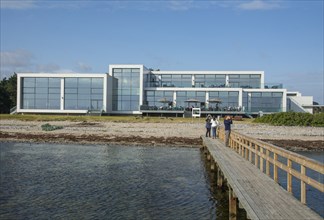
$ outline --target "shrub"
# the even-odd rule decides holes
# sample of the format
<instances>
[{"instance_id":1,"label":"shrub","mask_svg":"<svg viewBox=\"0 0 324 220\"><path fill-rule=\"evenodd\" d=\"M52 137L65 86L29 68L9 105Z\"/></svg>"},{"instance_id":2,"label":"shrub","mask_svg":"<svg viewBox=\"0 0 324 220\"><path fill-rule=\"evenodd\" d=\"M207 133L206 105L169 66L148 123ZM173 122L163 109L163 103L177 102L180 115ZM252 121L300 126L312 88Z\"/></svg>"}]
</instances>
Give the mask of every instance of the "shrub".
<instances>
[{"instance_id":1,"label":"shrub","mask_svg":"<svg viewBox=\"0 0 324 220\"><path fill-rule=\"evenodd\" d=\"M64 126L59 126L51 125L48 123L41 125L42 130L45 131L51 131L59 129L62 129L63 127Z\"/></svg>"},{"instance_id":2,"label":"shrub","mask_svg":"<svg viewBox=\"0 0 324 220\"><path fill-rule=\"evenodd\" d=\"M260 123L267 123L272 125L283 126L311 126L324 127L324 113L310 114L311 113L290 112L282 112L280 113L265 115L263 117L257 118L253 121L255 122Z\"/></svg>"}]
</instances>

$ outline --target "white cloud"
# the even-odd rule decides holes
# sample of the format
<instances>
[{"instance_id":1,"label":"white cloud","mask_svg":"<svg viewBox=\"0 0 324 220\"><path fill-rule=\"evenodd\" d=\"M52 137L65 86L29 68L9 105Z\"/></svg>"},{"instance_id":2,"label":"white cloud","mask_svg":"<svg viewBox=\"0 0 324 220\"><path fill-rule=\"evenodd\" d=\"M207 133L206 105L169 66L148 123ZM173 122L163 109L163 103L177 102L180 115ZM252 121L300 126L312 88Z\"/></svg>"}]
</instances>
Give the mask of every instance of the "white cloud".
<instances>
[{"instance_id":1,"label":"white cloud","mask_svg":"<svg viewBox=\"0 0 324 220\"><path fill-rule=\"evenodd\" d=\"M28 9L36 7L36 2L33 0L1 0L0 7L3 9Z\"/></svg>"},{"instance_id":2,"label":"white cloud","mask_svg":"<svg viewBox=\"0 0 324 220\"><path fill-rule=\"evenodd\" d=\"M16 50L14 51L10 51L0 52L0 56L1 68L22 67L27 67L31 65L32 55L31 53L25 50Z\"/></svg>"},{"instance_id":3,"label":"white cloud","mask_svg":"<svg viewBox=\"0 0 324 220\"><path fill-rule=\"evenodd\" d=\"M167 7L172 10L179 11L183 11L188 10L194 7L194 5L193 1L179 1L173 0L175 1L170 1L166 2L168 3Z\"/></svg>"},{"instance_id":4,"label":"white cloud","mask_svg":"<svg viewBox=\"0 0 324 220\"><path fill-rule=\"evenodd\" d=\"M1 51L0 54L0 68L1 78L8 77L14 73L14 72L23 71L29 71L31 70L33 65L32 62L33 56L29 51L23 50L19 49L21 50L9 51Z\"/></svg>"},{"instance_id":5,"label":"white cloud","mask_svg":"<svg viewBox=\"0 0 324 220\"><path fill-rule=\"evenodd\" d=\"M81 72L90 72L92 71L92 67L82 62L78 62L77 65L77 70Z\"/></svg>"},{"instance_id":6,"label":"white cloud","mask_svg":"<svg viewBox=\"0 0 324 220\"><path fill-rule=\"evenodd\" d=\"M218 8L237 8L241 10L268 10L281 8L280 4L283 0L254 0L234 1L216 0L206 1L184 0L176 0L154 1L107 1L77 0L55 1L29 0L1 0L1 9L20 9L43 8L52 9L56 8L69 9L74 9L94 7L102 9L111 11L133 9L131 10L151 11L164 10L181 11L185 11L195 9Z\"/></svg>"},{"instance_id":7,"label":"white cloud","mask_svg":"<svg viewBox=\"0 0 324 220\"><path fill-rule=\"evenodd\" d=\"M35 69L35 72L57 72L61 70L59 69L61 69L59 65L55 64L37 64L34 69Z\"/></svg>"},{"instance_id":8,"label":"white cloud","mask_svg":"<svg viewBox=\"0 0 324 220\"><path fill-rule=\"evenodd\" d=\"M253 0L251 1L242 3L238 5L238 8L244 10L268 10L277 9L281 7L278 1L269 1L257 0Z\"/></svg>"},{"instance_id":9,"label":"white cloud","mask_svg":"<svg viewBox=\"0 0 324 220\"><path fill-rule=\"evenodd\" d=\"M63 68L59 65L54 63L49 63L43 64L35 62L36 58L32 53L26 50L20 49L12 51L0 51L0 79L4 78L4 77L8 78L15 72L35 72L58 73L64 73L87 72L92 72L92 67L84 62L80 62L76 63L75 67L71 68Z\"/></svg>"},{"instance_id":10,"label":"white cloud","mask_svg":"<svg viewBox=\"0 0 324 220\"><path fill-rule=\"evenodd\" d=\"M72 70L66 69L62 69L59 65L51 63L45 64L35 64L34 61L34 55L30 52L26 50L20 49L12 51L1 51L0 54L0 79L4 78L5 77L9 77L15 72L75 72Z\"/></svg>"}]
</instances>

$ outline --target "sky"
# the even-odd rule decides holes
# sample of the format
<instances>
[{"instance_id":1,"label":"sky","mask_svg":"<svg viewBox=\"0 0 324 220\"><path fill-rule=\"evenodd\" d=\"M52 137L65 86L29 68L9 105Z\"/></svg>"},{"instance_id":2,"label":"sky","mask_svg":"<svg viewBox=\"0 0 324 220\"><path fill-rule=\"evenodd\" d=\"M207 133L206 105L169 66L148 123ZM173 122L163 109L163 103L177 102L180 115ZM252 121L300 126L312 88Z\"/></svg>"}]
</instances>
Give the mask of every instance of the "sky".
<instances>
[{"instance_id":1,"label":"sky","mask_svg":"<svg viewBox=\"0 0 324 220\"><path fill-rule=\"evenodd\" d=\"M290 91L298 91L307 96L313 96L316 102L324 105L324 59L323 52L324 0L274 0L248 0L184 1L118 1L96 0L0 0L0 26L1 78L9 77L15 72L76 72L99 73L108 72L108 64L143 64L148 68L164 70L205 70L224 71L239 70L250 71L259 70L265 72L265 82L269 84L281 83Z\"/></svg>"}]
</instances>

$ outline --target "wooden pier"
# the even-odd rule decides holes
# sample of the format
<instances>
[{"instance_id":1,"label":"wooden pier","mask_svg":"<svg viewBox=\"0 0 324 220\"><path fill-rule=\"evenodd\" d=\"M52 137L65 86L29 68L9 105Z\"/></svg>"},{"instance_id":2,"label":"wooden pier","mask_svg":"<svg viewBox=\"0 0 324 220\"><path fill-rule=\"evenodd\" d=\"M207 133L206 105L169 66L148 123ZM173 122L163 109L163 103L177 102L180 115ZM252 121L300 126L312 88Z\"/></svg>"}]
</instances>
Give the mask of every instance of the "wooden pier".
<instances>
[{"instance_id":1,"label":"wooden pier","mask_svg":"<svg viewBox=\"0 0 324 220\"><path fill-rule=\"evenodd\" d=\"M216 172L217 184L219 187L226 182L229 189L229 205L230 219L236 219L237 209L238 205L246 210L248 219L295 219L324 219L315 212L305 205L307 195L301 196L303 201L299 201L291 194L291 188L287 187L289 191L287 191L277 183L278 179L276 170L279 165L283 169L285 165L277 160L277 147L273 146L275 152L270 156L269 144L265 147L260 141L244 136L244 137L235 132L231 134L231 138L230 142L231 148L225 146L221 140L224 135L221 130L220 135L221 139L214 139L203 137L203 150L205 151L207 158L211 163L211 169ZM324 185L300 174L302 188L305 182L310 183L322 192L324 191ZM311 160L308 164L318 172L323 174L323 165ZM269 176L269 164L265 161L272 161L274 164L273 169L273 173L275 180ZM289 154L288 167L293 156L284 150L284 153ZM268 149L263 156L260 152L264 148ZM294 173L290 166L287 173ZM301 172L305 175L304 168L301 168ZM264 168L264 163L266 167L266 173L263 172ZM305 165L305 161L303 162L299 157L299 161ZM288 174L288 181L292 177ZM299 175L295 173L294 177Z\"/></svg>"}]
</instances>

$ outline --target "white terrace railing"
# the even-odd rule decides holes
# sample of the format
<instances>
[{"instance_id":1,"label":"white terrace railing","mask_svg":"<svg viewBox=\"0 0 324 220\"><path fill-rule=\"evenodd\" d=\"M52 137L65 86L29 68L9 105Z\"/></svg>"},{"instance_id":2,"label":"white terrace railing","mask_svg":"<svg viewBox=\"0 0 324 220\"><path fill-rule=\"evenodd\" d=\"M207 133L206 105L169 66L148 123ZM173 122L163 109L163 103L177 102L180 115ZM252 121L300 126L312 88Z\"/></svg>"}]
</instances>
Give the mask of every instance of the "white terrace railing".
<instances>
[{"instance_id":1,"label":"white terrace railing","mask_svg":"<svg viewBox=\"0 0 324 220\"><path fill-rule=\"evenodd\" d=\"M265 142L241 134L232 130L229 143L230 147L247 160L249 161L257 167L264 173L272 178L275 182L279 183L278 168L285 172L287 177L287 186L286 190L291 193L293 192L292 176L300 180L300 199L303 204L306 204L306 185L311 186L323 193L324 191L323 177L324 173L324 165L321 163L306 157ZM320 178L317 181L308 175L314 171L319 174ZM224 141L224 129L220 129L219 134L220 139ZM272 170L272 177L270 171L270 170Z\"/></svg>"}]
</instances>

